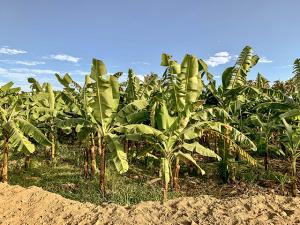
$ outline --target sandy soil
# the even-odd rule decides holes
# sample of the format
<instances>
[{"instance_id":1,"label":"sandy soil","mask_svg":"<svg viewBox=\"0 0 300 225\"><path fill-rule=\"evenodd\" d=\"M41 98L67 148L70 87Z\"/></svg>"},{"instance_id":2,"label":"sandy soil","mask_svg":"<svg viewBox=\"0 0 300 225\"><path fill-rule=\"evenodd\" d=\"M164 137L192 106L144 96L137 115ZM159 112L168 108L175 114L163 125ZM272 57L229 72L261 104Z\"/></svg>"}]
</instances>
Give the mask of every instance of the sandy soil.
<instances>
[{"instance_id":1,"label":"sandy soil","mask_svg":"<svg viewBox=\"0 0 300 225\"><path fill-rule=\"evenodd\" d=\"M282 197L284 196L258 194L254 196L248 196L244 195L237 197L231 197L224 199L220 199L205 195L195 198L189 197L172 200L162 205L158 202L143 202L133 206L125 207L112 204L105 204L98 206L88 203L81 203L63 198L59 195L51 193L37 187L31 187L27 189L17 186L12 186L5 184L0 184L0 224L14 225L15 224L45 224L49 225L70 224L157 224L256 224L300 224L300 198Z\"/></svg>"}]
</instances>

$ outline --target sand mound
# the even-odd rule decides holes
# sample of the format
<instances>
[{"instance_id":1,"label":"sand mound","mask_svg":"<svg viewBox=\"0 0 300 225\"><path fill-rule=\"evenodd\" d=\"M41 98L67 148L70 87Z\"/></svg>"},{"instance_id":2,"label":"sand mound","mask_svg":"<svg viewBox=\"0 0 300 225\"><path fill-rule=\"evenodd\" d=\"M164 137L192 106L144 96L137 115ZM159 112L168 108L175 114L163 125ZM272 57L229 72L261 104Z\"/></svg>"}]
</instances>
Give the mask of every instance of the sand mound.
<instances>
[{"instance_id":1,"label":"sand mound","mask_svg":"<svg viewBox=\"0 0 300 225\"><path fill-rule=\"evenodd\" d=\"M12 186L4 184L0 184L0 224L7 224L11 225L18 224L45 224L49 225L72 224L159 224L281 224L300 224L300 197L296 199L273 195L257 195L249 197L245 196L222 199L218 199L210 196L203 196L195 198L179 198L168 202L162 205L158 202L144 202L133 206L127 207L120 206L113 204L105 204L101 206L96 206L89 203L81 203L66 199L58 195L43 190L37 187L31 187L27 189L17 186Z\"/></svg>"}]
</instances>

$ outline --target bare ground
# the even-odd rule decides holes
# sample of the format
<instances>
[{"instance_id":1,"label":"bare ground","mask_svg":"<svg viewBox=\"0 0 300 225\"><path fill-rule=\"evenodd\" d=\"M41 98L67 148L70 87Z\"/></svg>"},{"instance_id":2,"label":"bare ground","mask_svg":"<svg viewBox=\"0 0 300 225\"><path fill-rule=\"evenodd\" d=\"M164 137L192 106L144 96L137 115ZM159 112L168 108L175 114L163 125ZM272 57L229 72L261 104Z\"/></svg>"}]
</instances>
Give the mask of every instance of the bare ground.
<instances>
[{"instance_id":1,"label":"bare ground","mask_svg":"<svg viewBox=\"0 0 300 225\"><path fill-rule=\"evenodd\" d=\"M14 225L15 224L45 224L49 225L70 224L159 224L281 224L300 224L300 198L295 198L279 196L274 194L259 194L252 196L242 195L238 197L230 197L221 199L205 195L196 198L188 197L171 200L163 205L158 202L143 202L136 205L126 207L113 204L105 204L98 206L88 203L82 203L63 198L59 195L45 191L37 187L31 187L27 189L19 186L12 186L5 184L0 184L0 224Z\"/></svg>"}]
</instances>

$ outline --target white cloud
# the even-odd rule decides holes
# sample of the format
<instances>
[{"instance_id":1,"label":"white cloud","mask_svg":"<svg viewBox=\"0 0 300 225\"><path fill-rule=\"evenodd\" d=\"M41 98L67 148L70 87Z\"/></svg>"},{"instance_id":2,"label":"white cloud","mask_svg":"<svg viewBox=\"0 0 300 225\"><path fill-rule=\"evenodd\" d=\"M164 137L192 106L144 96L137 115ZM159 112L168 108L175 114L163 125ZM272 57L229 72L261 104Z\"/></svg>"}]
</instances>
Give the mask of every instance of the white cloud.
<instances>
[{"instance_id":1,"label":"white cloud","mask_svg":"<svg viewBox=\"0 0 300 225\"><path fill-rule=\"evenodd\" d=\"M90 72L81 70L75 70L68 72L72 75L77 75L84 76L90 74Z\"/></svg>"},{"instance_id":2,"label":"white cloud","mask_svg":"<svg viewBox=\"0 0 300 225\"><path fill-rule=\"evenodd\" d=\"M44 74L47 75L45 74L49 75L47 74L55 75L53 74L58 73L60 72L48 69L36 69L20 68L14 68L9 70L15 72L20 73L33 74L42 75Z\"/></svg>"},{"instance_id":3,"label":"white cloud","mask_svg":"<svg viewBox=\"0 0 300 225\"><path fill-rule=\"evenodd\" d=\"M34 77L37 75L33 74L23 73L16 71L15 71L12 69L1 68L0 66L0 79L3 78L4 78L11 81L15 82L19 82L26 83L28 77Z\"/></svg>"},{"instance_id":4,"label":"white cloud","mask_svg":"<svg viewBox=\"0 0 300 225\"><path fill-rule=\"evenodd\" d=\"M206 62L208 66L215 67L219 65L228 63L231 59L232 57L229 52L224 51L222 52L218 52L213 55L215 56L208 57L210 58L204 61Z\"/></svg>"},{"instance_id":5,"label":"white cloud","mask_svg":"<svg viewBox=\"0 0 300 225\"><path fill-rule=\"evenodd\" d=\"M2 47L0 49L0 54L15 55L19 54L23 54L27 53L27 51L18 49L9 48L6 46Z\"/></svg>"},{"instance_id":6,"label":"white cloud","mask_svg":"<svg viewBox=\"0 0 300 225\"><path fill-rule=\"evenodd\" d=\"M58 54L56 55L51 55L50 58L53 59L61 61L69 61L67 62L77 63L80 59L80 58L64 54Z\"/></svg>"},{"instance_id":7,"label":"white cloud","mask_svg":"<svg viewBox=\"0 0 300 225\"><path fill-rule=\"evenodd\" d=\"M41 65L45 64L45 62L39 61L17 61L14 63L21 65L32 66Z\"/></svg>"},{"instance_id":8,"label":"white cloud","mask_svg":"<svg viewBox=\"0 0 300 225\"><path fill-rule=\"evenodd\" d=\"M57 71L45 69L38 69L18 68L9 68L11 69L0 67L0 80L4 83L6 83L6 81L12 81L14 82L16 87L20 87L23 89L21 90L26 90L26 91L30 89L29 87L30 85L27 80L30 77L34 77L39 80L38 81L42 83L45 82L49 82L53 84L55 89L59 88L55 86L57 82L53 74L57 72Z\"/></svg>"},{"instance_id":9,"label":"white cloud","mask_svg":"<svg viewBox=\"0 0 300 225\"><path fill-rule=\"evenodd\" d=\"M21 89L25 91L29 91L30 89L30 85L27 80L30 77L35 77L40 83L49 82L52 84L54 89L56 90L60 90L61 88L54 75L56 73L64 74L63 70L58 72L58 71L47 69L41 69L19 68L6 68L0 67L0 85L5 83L9 81L13 81L15 83L15 87L21 87ZM85 73L84 71L78 70L74 70L69 74L73 75L73 72L77 75ZM85 82L83 81L78 81L78 83L82 84Z\"/></svg>"},{"instance_id":10,"label":"white cloud","mask_svg":"<svg viewBox=\"0 0 300 225\"><path fill-rule=\"evenodd\" d=\"M15 64L20 65L33 66L45 64L45 62L39 61L28 61L12 60L0 60L0 62L7 64Z\"/></svg>"},{"instance_id":11,"label":"white cloud","mask_svg":"<svg viewBox=\"0 0 300 225\"><path fill-rule=\"evenodd\" d=\"M148 65L146 66L152 65L148 62L139 61L135 61L130 64L135 65Z\"/></svg>"},{"instance_id":12,"label":"white cloud","mask_svg":"<svg viewBox=\"0 0 300 225\"><path fill-rule=\"evenodd\" d=\"M259 63L272 63L273 61L269 59L267 59L267 58L263 56L263 58L262 56L259 60Z\"/></svg>"},{"instance_id":13,"label":"white cloud","mask_svg":"<svg viewBox=\"0 0 300 225\"><path fill-rule=\"evenodd\" d=\"M44 69L37 69L19 68L14 68L8 69L0 67L0 81L2 77L3 78L10 80L14 82L18 82L27 83L27 78L30 77L35 77L41 75L52 75L54 78L54 74L58 72L57 71Z\"/></svg>"},{"instance_id":14,"label":"white cloud","mask_svg":"<svg viewBox=\"0 0 300 225\"><path fill-rule=\"evenodd\" d=\"M230 54L228 52L224 51L225 52L221 52L215 53L216 58L217 57L228 57Z\"/></svg>"}]
</instances>

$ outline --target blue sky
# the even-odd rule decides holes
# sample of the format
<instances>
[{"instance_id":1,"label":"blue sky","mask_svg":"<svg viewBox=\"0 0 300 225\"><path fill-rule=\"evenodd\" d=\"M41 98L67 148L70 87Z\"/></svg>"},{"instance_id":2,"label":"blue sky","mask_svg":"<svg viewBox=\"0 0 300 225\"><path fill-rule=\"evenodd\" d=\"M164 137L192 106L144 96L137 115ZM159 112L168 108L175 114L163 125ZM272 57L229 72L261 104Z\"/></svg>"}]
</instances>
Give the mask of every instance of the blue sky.
<instances>
[{"instance_id":1,"label":"blue sky","mask_svg":"<svg viewBox=\"0 0 300 225\"><path fill-rule=\"evenodd\" d=\"M28 88L27 77L33 76L42 82L49 81L54 83L55 88L59 86L54 77L55 72L70 72L77 81L83 81L85 73L89 71L91 59L95 57L104 60L110 73L120 71L127 72L128 68L133 68L137 74L141 75L152 72L160 73L164 70L159 66L161 53L165 52L170 54L180 61L185 53L191 53L207 61L211 72L216 76L220 76L225 68L234 64L235 57L245 45L251 45L256 53L263 59L250 74L250 78L254 78L258 71L271 80L284 79L291 77L292 71L291 65L296 57L300 57L300 0L254 0L250 1L232 0L212 0L208 1L198 0L147 0L113 0L107 1L97 0L0 0L0 85L10 80L24 89Z\"/></svg>"}]
</instances>

